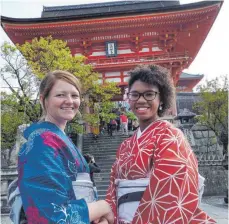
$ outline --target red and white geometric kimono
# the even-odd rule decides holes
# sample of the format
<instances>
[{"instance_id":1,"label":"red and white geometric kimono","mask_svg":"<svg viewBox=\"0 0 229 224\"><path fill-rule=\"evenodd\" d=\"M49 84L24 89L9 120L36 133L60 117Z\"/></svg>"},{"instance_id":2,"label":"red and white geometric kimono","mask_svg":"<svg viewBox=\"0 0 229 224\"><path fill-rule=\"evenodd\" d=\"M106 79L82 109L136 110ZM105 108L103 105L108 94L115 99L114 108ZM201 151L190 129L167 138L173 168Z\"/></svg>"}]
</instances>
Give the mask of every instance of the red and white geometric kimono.
<instances>
[{"instance_id":1,"label":"red and white geometric kimono","mask_svg":"<svg viewBox=\"0 0 229 224\"><path fill-rule=\"evenodd\" d=\"M152 123L137 139L137 130L132 137L125 140L121 145L118 151L115 163L113 164L111 172L110 185L108 189L106 200L112 208L115 218L115 224L120 224L125 222L118 221L117 210L116 192L115 179L124 179L133 180L141 178L150 178L149 185L144 192L141 200L133 219L132 224L188 224L217 223L198 207L198 162L188 142L185 138L181 130L177 129L167 121L159 120Z\"/></svg>"}]
</instances>

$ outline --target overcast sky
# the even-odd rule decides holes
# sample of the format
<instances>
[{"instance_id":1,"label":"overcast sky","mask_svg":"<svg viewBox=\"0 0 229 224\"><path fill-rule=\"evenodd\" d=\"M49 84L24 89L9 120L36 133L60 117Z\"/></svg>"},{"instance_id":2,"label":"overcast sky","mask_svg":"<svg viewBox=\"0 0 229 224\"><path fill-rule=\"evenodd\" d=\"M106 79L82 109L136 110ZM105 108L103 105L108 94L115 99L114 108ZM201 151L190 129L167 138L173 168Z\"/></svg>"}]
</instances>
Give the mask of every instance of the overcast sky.
<instances>
[{"instance_id":1,"label":"overcast sky","mask_svg":"<svg viewBox=\"0 0 229 224\"><path fill-rule=\"evenodd\" d=\"M201 48L197 56L189 68L183 71L193 74L204 74L205 78L209 80L221 75L229 74L229 27L228 23L229 19L229 0L226 0L214 24L209 33L207 38ZM40 17L42 10L43 6L68 5L73 5L90 3L111 1L113 0L76 0L72 1L64 0L54 0L38 1L2 0L1 3L1 15L9 17L20 18L25 18ZM0 27L0 33L1 37L0 44L4 41L10 41L9 39L2 29ZM180 4L185 4L191 2L195 2L198 0L180 0Z\"/></svg>"}]
</instances>

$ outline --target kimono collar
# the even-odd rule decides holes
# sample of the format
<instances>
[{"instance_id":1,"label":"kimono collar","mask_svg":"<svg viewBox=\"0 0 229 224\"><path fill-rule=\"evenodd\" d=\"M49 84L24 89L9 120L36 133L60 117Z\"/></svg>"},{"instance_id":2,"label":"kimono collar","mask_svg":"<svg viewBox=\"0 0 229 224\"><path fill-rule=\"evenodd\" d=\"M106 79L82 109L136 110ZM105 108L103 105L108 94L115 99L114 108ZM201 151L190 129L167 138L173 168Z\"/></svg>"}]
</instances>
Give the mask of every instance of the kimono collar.
<instances>
[{"instance_id":1,"label":"kimono collar","mask_svg":"<svg viewBox=\"0 0 229 224\"><path fill-rule=\"evenodd\" d=\"M150 127L156 122L162 119L159 119L161 118L158 119L154 121L150 124L141 132L140 127L138 128L137 135L137 139L139 139L145 131L147 131L149 128Z\"/></svg>"},{"instance_id":2,"label":"kimono collar","mask_svg":"<svg viewBox=\"0 0 229 224\"><path fill-rule=\"evenodd\" d=\"M50 122L45 121L41 121L41 122L31 124L28 128L27 127L23 133L24 134L24 138L28 140L29 137L31 133L39 129L48 129L52 131L62 132L60 133L64 134L62 130L54 124Z\"/></svg>"}]
</instances>

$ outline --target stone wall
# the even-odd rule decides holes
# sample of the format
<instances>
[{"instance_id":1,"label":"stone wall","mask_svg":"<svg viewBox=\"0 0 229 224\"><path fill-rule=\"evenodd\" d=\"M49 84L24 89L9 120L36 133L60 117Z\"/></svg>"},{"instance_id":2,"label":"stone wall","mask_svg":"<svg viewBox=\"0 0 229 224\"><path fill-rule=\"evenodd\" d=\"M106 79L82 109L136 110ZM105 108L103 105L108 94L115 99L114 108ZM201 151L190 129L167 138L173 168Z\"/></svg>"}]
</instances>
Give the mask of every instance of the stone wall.
<instances>
[{"instance_id":1,"label":"stone wall","mask_svg":"<svg viewBox=\"0 0 229 224\"><path fill-rule=\"evenodd\" d=\"M204 178L205 176L205 183L204 196L209 196L222 195L226 196L226 192L228 188L228 171L223 167L221 162L217 163L221 165L213 164L217 162L213 160L214 161L207 160L206 163L209 163L203 165L199 163L199 172Z\"/></svg>"},{"instance_id":2,"label":"stone wall","mask_svg":"<svg viewBox=\"0 0 229 224\"><path fill-rule=\"evenodd\" d=\"M196 124L177 124L177 127L181 129L185 135L189 142L192 148L196 155L207 155L212 156L216 155L220 158L222 158L223 154L223 146L219 144L216 136L215 133L204 126Z\"/></svg>"},{"instance_id":3,"label":"stone wall","mask_svg":"<svg viewBox=\"0 0 229 224\"><path fill-rule=\"evenodd\" d=\"M13 167L3 168L1 170L1 213L7 213L9 212L9 208L7 202L7 190L9 185L12 181L16 179L17 175L17 173L16 166L11 166Z\"/></svg>"},{"instance_id":4,"label":"stone wall","mask_svg":"<svg viewBox=\"0 0 229 224\"><path fill-rule=\"evenodd\" d=\"M217 138L215 134L212 130L210 130L204 126L198 125L194 125L191 129L192 132L195 140L195 148L199 154L215 155L222 156L223 154L223 146L218 144Z\"/></svg>"},{"instance_id":5,"label":"stone wall","mask_svg":"<svg viewBox=\"0 0 229 224\"><path fill-rule=\"evenodd\" d=\"M205 187L204 194L205 196L218 195L226 195L226 191L228 186L228 171L224 168L223 163L225 161L225 157L223 155L223 146L218 143L217 138L214 132L203 126L196 124L177 124L178 128L179 128L183 131L191 146L197 157L199 166L199 172L205 179Z\"/></svg>"}]
</instances>

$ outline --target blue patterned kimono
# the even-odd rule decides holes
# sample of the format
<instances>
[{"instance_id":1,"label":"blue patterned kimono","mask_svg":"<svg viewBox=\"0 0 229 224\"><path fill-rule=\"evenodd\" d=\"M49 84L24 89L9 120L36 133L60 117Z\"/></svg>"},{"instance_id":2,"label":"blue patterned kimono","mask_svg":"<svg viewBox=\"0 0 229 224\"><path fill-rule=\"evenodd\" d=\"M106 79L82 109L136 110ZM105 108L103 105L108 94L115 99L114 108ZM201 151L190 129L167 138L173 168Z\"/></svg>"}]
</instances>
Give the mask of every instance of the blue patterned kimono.
<instances>
[{"instance_id":1,"label":"blue patterned kimono","mask_svg":"<svg viewBox=\"0 0 229 224\"><path fill-rule=\"evenodd\" d=\"M88 165L81 154L68 137L54 124L47 122L41 122L39 123L33 124L24 131L24 136L27 140L20 150L18 158L18 186L21 194L23 206L29 224L48 224L52 223L65 224L75 223L80 224L89 224L89 214L87 205L84 199L76 200L76 198L73 190L72 181L75 181L78 173L83 172L89 173Z\"/></svg>"}]
</instances>

